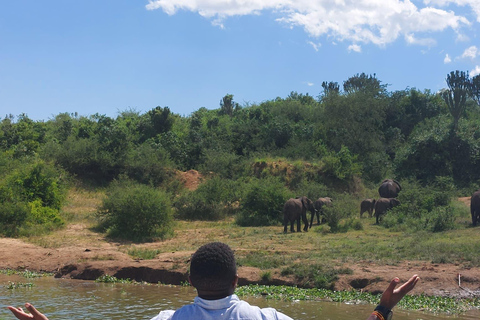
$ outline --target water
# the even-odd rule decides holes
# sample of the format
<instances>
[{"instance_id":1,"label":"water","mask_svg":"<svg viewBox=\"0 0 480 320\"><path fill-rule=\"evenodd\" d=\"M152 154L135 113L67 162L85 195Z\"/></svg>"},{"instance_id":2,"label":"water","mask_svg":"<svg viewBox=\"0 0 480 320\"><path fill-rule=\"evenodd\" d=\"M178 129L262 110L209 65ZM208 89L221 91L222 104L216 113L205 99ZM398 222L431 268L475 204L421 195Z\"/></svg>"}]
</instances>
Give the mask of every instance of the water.
<instances>
[{"instance_id":1,"label":"water","mask_svg":"<svg viewBox=\"0 0 480 320\"><path fill-rule=\"evenodd\" d=\"M148 320L162 310L178 308L185 304L191 303L196 295L195 290L190 287L96 283L92 281L57 279L50 277L27 279L21 277L0 275L0 320L16 319L5 306L22 306L27 301L35 305L52 320L69 319L73 320L88 319L92 320L103 319L120 320L129 319ZM245 298L250 304L262 307L273 307L295 319L322 319L327 320L366 319L375 306L372 305L352 305L336 303L307 301L291 302L272 300L267 300L263 298ZM415 320L452 319L465 320L480 319L480 311L476 310L457 316L437 315L421 312L408 312L401 310L394 310L394 320ZM32 288L7 289L8 281L25 283L30 282L35 283Z\"/></svg>"}]
</instances>

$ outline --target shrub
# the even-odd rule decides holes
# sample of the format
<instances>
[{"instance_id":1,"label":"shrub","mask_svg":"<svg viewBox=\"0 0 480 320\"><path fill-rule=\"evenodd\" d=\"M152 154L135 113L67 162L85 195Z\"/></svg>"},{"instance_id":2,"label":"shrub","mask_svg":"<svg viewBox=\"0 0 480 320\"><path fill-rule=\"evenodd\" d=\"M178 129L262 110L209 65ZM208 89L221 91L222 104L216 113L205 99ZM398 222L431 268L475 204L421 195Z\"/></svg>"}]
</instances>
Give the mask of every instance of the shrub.
<instances>
[{"instance_id":1,"label":"shrub","mask_svg":"<svg viewBox=\"0 0 480 320\"><path fill-rule=\"evenodd\" d=\"M168 195L164 192L149 186L143 185L126 180L121 181L114 181L107 190L106 197L98 211L98 214L101 222L100 226L106 228L109 236L121 238L129 240L140 241L150 240L156 238L164 238L173 232L172 225L173 219L170 201Z\"/></svg>"},{"instance_id":2,"label":"shrub","mask_svg":"<svg viewBox=\"0 0 480 320\"><path fill-rule=\"evenodd\" d=\"M236 183L230 180L222 179L218 177L214 177L201 184L195 191L187 191L175 202L175 206L177 209L177 217L182 219L193 220L210 220L212 221L222 219L233 210L233 204L238 198L237 190L239 189Z\"/></svg>"},{"instance_id":3,"label":"shrub","mask_svg":"<svg viewBox=\"0 0 480 320\"><path fill-rule=\"evenodd\" d=\"M270 177L265 179L253 179L245 186L246 192L242 201L240 210L236 217L236 223L241 226L259 226L276 225L283 221L282 211L285 201L294 196L277 178Z\"/></svg>"},{"instance_id":4,"label":"shrub","mask_svg":"<svg viewBox=\"0 0 480 320\"><path fill-rule=\"evenodd\" d=\"M353 270L349 269L338 269L323 265L319 264L305 265L307 264L295 264L286 268L281 271L281 275L285 276L288 275L294 275L296 279L300 282L300 287L312 287L322 289L326 289L333 290L335 283L338 279L338 274L351 274Z\"/></svg>"},{"instance_id":5,"label":"shrub","mask_svg":"<svg viewBox=\"0 0 480 320\"><path fill-rule=\"evenodd\" d=\"M28 208L25 203L19 202L12 202L8 201L4 202L0 206L0 233L3 235L8 237L17 236L19 231L19 227L23 225L28 215Z\"/></svg>"}]
</instances>

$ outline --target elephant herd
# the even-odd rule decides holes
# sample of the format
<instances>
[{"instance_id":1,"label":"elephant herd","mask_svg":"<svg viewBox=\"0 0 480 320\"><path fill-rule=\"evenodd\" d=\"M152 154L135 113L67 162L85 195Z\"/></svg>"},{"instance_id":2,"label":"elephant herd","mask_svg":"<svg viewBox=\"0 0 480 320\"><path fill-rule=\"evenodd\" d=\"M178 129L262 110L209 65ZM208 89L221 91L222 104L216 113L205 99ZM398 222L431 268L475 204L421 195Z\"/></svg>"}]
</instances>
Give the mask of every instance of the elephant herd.
<instances>
[{"instance_id":1,"label":"elephant herd","mask_svg":"<svg viewBox=\"0 0 480 320\"><path fill-rule=\"evenodd\" d=\"M360 218L362 218L364 212L368 212L370 218L371 217L375 211L376 224L378 224L382 216L390 209L396 206L400 205L400 201L396 198L402 189L400 184L398 181L391 179L385 179L381 184L378 190L380 197L378 200L372 199L366 199L361 202L360 209Z\"/></svg>"},{"instance_id":2,"label":"elephant herd","mask_svg":"<svg viewBox=\"0 0 480 320\"><path fill-rule=\"evenodd\" d=\"M303 220L304 226L303 230L306 231L312 227L315 215L317 219L317 224L321 224L320 217L323 213L324 206L331 205L333 200L329 197L320 197L314 202L305 196L292 198L286 201L283 211L284 219L284 232L286 233L290 223L290 231L295 233L295 222L296 226L297 232L301 232L301 223ZM361 218L364 212L368 212L371 218L373 213L375 210L376 223L378 224L381 215L385 214L387 210L393 208L401 203L395 198L401 190L401 186L397 181L390 179L385 179L378 189L380 197L378 200L372 199L367 199L361 202L361 209L360 216ZM307 211L311 212L310 225L307 216Z\"/></svg>"},{"instance_id":3,"label":"elephant herd","mask_svg":"<svg viewBox=\"0 0 480 320\"><path fill-rule=\"evenodd\" d=\"M328 197L319 198L314 202L305 196L301 196L303 197L291 198L285 202L283 211L284 217L284 232L286 233L288 228L288 224L290 224L290 231L295 232L294 226L296 222L297 228L297 232L301 232L301 220L305 223L303 230L307 232L309 227L312 228L314 218L316 214L317 219L317 223L320 224L320 217L323 211L323 206L332 204L332 199ZM311 212L311 220L309 225L307 217L307 210Z\"/></svg>"},{"instance_id":4,"label":"elephant herd","mask_svg":"<svg viewBox=\"0 0 480 320\"><path fill-rule=\"evenodd\" d=\"M324 206L332 204L332 199L328 197L323 197L319 198L314 202L305 196L293 198L286 201L283 211L284 217L284 232L286 233L290 223L290 231L295 233L294 224L297 223L297 232L301 232L301 221L304 221L304 231L308 231L312 226L315 215L317 218L317 224L321 223L320 217L323 213ZM381 184L378 190L380 197L379 199L373 199L371 198L363 200L360 205L360 219L366 211L371 218L374 213L377 225L380 221L382 216L389 210L396 206L400 205L400 201L396 198L402 189L398 181L391 179L385 179ZM475 227L480 221L480 189L473 193L470 204L472 223ZM310 225L307 218L307 211L311 212Z\"/></svg>"}]
</instances>

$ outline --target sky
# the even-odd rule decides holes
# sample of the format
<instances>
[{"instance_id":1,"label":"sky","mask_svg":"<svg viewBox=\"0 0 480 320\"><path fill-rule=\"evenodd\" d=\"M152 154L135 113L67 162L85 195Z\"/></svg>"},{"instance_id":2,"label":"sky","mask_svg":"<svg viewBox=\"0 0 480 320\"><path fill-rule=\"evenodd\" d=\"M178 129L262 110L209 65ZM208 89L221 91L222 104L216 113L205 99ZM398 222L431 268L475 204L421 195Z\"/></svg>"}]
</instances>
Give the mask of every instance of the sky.
<instances>
[{"instance_id":1,"label":"sky","mask_svg":"<svg viewBox=\"0 0 480 320\"><path fill-rule=\"evenodd\" d=\"M480 74L480 0L262 0L26 0L5 0L0 8L0 117L26 115L35 121L46 121L61 113L76 113L80 116L89 116L97 113L115 118L123 111L135 111L142 114L158 106L170 108L173 113L186 116L203 107L210 109L219 108L221 97L233 93L233 100L244 107L281 97L285 99L292 91L316 97L322 93L321 82L326 81L342 82L357 74L375 75L391 91L413 88L435 92L446 87L445 76L455 70L468 71L471 77Z\"/></svg>"}]
</instances>

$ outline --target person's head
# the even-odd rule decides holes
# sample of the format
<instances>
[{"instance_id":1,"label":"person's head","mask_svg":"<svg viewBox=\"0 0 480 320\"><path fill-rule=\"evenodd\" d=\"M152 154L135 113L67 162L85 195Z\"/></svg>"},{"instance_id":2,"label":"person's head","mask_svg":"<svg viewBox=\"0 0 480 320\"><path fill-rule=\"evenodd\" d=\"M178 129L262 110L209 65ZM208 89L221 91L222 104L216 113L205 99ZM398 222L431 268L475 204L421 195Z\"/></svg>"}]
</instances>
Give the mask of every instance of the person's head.
<instances>
[{"instance_id":1,"label":"person's head","mask_svg":"<svg viewBox=\"0 0 480 320\"><path fill-rule=\"evenodd\" d=\"M190 283L197 289L199 296L211 296L216 298L232 294L236 286L237 276L236 261L233 252L229 246L220 242L213 242L202 246L192 255L190 265Z\"/></svg>"}]
</instances>

